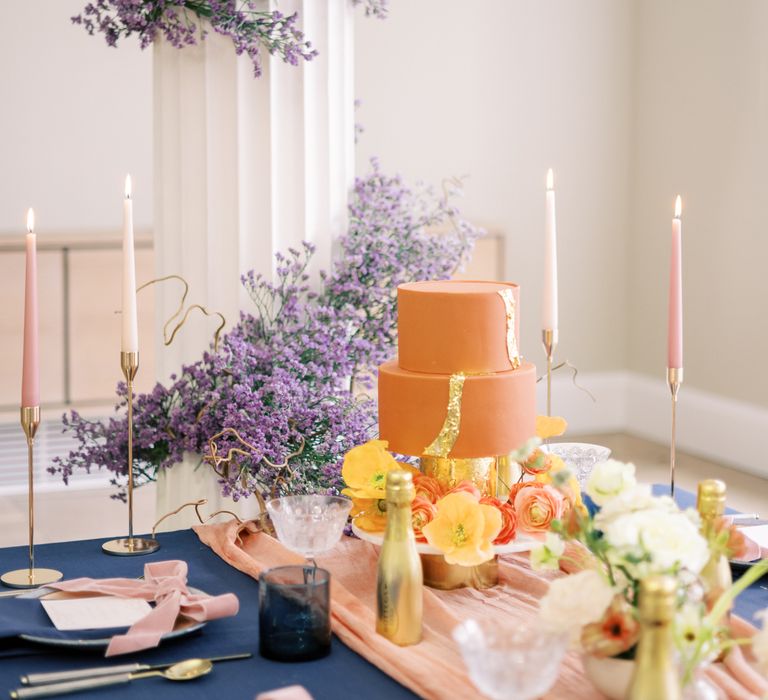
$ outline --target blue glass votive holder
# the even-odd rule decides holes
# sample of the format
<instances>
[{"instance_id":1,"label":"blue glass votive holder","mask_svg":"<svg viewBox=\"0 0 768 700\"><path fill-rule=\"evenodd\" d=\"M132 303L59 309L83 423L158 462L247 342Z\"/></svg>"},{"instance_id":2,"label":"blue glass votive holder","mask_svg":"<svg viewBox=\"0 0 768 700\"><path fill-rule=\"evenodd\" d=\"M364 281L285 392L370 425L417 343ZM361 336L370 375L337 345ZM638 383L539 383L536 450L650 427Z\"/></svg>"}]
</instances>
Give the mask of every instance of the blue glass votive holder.
<instances>
[{"instance_id":1,"label":"blue glass votive holder","mask_svg":"<svg viewBox=\"0 0 768 700\"><path fill-rule=\"evenodd\" d=\"M298 565L273 568L261 574L259 586L259 651L263 657L278 661L305 661L325 657L331 650L330 597L330 574L327 570L308 565Z\"/></svg>"}]
</instances>

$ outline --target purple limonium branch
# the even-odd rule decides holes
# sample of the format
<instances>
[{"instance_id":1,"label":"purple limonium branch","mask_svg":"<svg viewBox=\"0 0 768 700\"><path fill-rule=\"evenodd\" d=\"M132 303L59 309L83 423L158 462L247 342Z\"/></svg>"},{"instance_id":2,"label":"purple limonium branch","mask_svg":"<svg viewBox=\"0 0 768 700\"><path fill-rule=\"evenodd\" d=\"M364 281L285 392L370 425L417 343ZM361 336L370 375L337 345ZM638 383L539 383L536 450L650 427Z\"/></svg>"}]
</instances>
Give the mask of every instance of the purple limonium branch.
<instances>
[{"instance_id":1,"label":"purple limonium branch","mask_svg":"<svg viewBox=\"0 0 768 700\"><path fill-rule=\"evenodd\" d=\"M318 54L299 26L298 12L286 15L278 10L266 11L258 0L94 0L86 5L81 13L71 18L72 23L82 26L91 35L102 33L108 46L116 47L121 38L137 35L142 50L161 37L177 49L193 45L206 38L209 29L231 40L237 55L247 55L252 64L254 75L258 78L262 73L262 49L292 65L311 60ZM386 0L364 0L366 15L384 19L387 13ZM353 0L353 4L360 4L363 0Z\"/></svg>"},{"instance_id":2,"label":"purple limonium branch","mask_svg":"<svg viewBox=\"0 0 768 700\"><path fill-rule=\"evenodd\" d=\"M469 254L480 231L461 219L450 200L455 192L445 188L442 197L409 189L400 178L384 175L375 161L370 175L357 179L349 211L348 233L340 240L341 253L331 270L321 273L319 286L310 287L307 269L315 250L311 243L277 254L274 279L268 280L251 271L241 279L253 302L253 313L243 313L238 323L221 339L218 351L209 350L196 362L183 366L167 385L156 384L152 391L136 396L134 408L134 472L137 485L156 479L159 470L171 468L191 452L201 458L208 453L208 440L226 427L234 428L252 448L248 456L238 456L218 478L222 493L238 499L258 492L265 496L278 484L280 493L336 493L341 487L340 472L344 454L352 447L377 435L376 402L354 387L371 387L377 366L395 354L397 338L396 286L404 282L449 278ZM76 470L107 469L118 489L116 498L124 498L126 471L126 387L120 383L115 414L106 421L90 421L75 412L64 416L64 429L76 437L79 444L66 458L56 459L50 471L61 475L65 483ZM219 455L242 444L218 440ZM305 448L290 460L288 470L275 468L303 444Z\"/></svg>"}]
</instances>

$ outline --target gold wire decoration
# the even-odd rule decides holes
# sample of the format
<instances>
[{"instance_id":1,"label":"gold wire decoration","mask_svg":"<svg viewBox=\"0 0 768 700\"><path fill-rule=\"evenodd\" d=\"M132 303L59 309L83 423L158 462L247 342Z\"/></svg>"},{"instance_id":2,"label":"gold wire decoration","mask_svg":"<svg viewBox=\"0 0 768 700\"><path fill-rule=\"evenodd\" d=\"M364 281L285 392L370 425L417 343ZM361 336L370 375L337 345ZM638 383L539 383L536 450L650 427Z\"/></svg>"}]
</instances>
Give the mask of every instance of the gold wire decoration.
<instances>
[{"instance_id":1,"label":"gold wire decoration","mask_svg":"<svg viewBox=\"0 0 768 700\"><path fill-rule=\"evenodd\" d=\"M220 514L230 514L240 525L244 522L234 512L227 510L218 510L204 519L200 512L199 507L208 503L207 499L200 499L198 500L185 503L173 510L160 517L154 524L151 531L152 539L156 536L157 527L165 520L170 517L177 514L187 507L194 507L195 513L200 523L203 524Z\"/></svg>"},{"instance_id":2,"label":"gold wire decoration","mask_svg":"<svg viewBox=\"0 0 768 700\"><path fill-rule=\"evenodd\" d=\"M438 435L430 445L424 450L424 454L435 457L447 457L458 439L461 419L461 408L463 389L466 377L462 372L451 375L449 382L449 395L445 421Z\"/></svg>"},{"instance_id":3,"label":"gold wire decoration","mask_svg":"<svg viewBox=\"0 0 768 700\"><path fill-rule=\"evenodd\" d=\"M232 462L236 454L253 459L253 453L258 451L256 447L243 438L235 428L227 427L208 439L210 454L203 456L203 461L209 463L216 474L224 479L230 479ZM285 474L291 477L296 477L289 464L289 460L302 454L306 443L304 438L300 436L300 444L298 449L288 454L281 463L275 463L263 454L259 461L263 461L278 472L272 486L271 493L272 497L276 497L279 485L288 485ZM216 441L226 435L231 435L248 450L237 447L230 447L225 456L221 456ZM243 486L247 486L247 470L246 466L241 466L238 475L243 481ZM254 494L259 502L260 508L265 509L265 505L261 495L257 490ZM295 423L291 422L291 427L295 427Z\"/></svg>"},{"instance_id":4,"label":"gold wire decoration","mask_svg":"<svg viewBox=\"0 0 768 700\"><path fill-rule=\"evenodd\" d=\"M513 289L509 288L497 291L504 304L506 317L506 343L509 360L513 369L518 369L521 364L521 358L519 352L515 330L516 312L516 306Z\"/></svg>"},{"instance_id":5,"label":"gold wire decoration","mask_svg":"<svg viewBox=\"0 0 768 700\"><path fill-rule=\"evenodd\" d=\"M572 372L572 382L575 387L589 396L593 402L597 401L596 397L585 387L578 382L577 378L579 370L567 360L566 360L552 367L552 372L565 367L569 368ZM545 376L539 376L536 380L537 383L543 380Z\"/></svg>"},{"instance_id":6,"label":"gold wire decoration","mask_svg":"<svg viewBox=\"0 0 768 700\"><path fill-rule=\"evenodd\" d=\"M190 314L194 310L199 310L206 316L217 316L222 320L214 333L214 352L218 351L219 342L221 333L226 324L226 319L219 311L209 311L203 306L199 304L193 304L185 309L185 305L189 290L189 285L185 279L181 276L176 274L172 274L151 280L143 284L137 288L137 292L154 284L173 279L181 281L184 286L184 290L177 309L174 313L165 323L163 327L163 341L166 346L170 346L178 332L186 322ZM179 316L183 318L174 326L169 335L168 329Z\"/></svg>"}]
</instances>

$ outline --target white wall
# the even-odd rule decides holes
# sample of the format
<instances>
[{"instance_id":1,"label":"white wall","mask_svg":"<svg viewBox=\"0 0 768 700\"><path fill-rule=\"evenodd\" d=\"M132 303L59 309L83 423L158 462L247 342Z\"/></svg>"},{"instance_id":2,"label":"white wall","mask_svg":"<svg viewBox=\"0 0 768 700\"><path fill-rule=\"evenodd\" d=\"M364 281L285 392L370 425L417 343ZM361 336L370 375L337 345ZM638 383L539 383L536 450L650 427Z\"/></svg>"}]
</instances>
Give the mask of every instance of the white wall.
<instances>
[{"instance_id":1,"label":"white wall","mask_svg":"<svg viewBox=\"0 0 768 700\"><path fill-rule=\"evenodd\" d=\"M635 162L630 237L630 277L631 283L629 365L632 370L661 377L665 364L666 302L670 230L674 196L680 191L683 200L685 343L686 385L768 408L768 322L765 307L768 296L768 4L763 0L674 0L644 0L638 3L637 24Z\"/></svg>"},{"instance_id":2,"label":"white wall","mask_svg":"<svg viewBox=\"0 0 768 700\"><path fill-rule=\"evenodd\" d=\"M69 19L85 6L84 0L38 0L3 4L3 26L0 59L0 234L21 235L27 206L35 207L40 238L52 232L120 229L124 173L132 172L136 203L134 213L137 229L149 229L152 221L152 200L151 51L141 52L134 41L126 41L117 49L107 47L101 36L89 37L82 27L72 25Z\"/></svg>"},{"instance_id":3,"label":"white wall","mask_svg":"<svg viewBox=\"0 0 768 700\"><path fill-rule=\"evenodd\" d=\"M544 172L551 165L557 174L561 289L561 354L585 370L629 369L663 377L668 230L673 196L681 190L685 203L686 384L726 396L768 407L768 373L760 365L768 350L768 337L761 307L767 296L768 222L768 144L768 4L762 0L483 0L391 0L390 18L382 22L355 15L357 93L364 103L357 116L366 128L358 148L358 170L364 169L370 154L380 155L385 169L438 184L443 175L470 175L463 207L468 216L506 236L506 275L523 284L523 348L528 357L541 363L539 311ZM40 232L119 229L122 174L130 169L136 183L136 223L141 229L152 227L151 54L128 42L115 51L68 20L84 6L83 0L36 0L7 5L0 51L0 234L20 236L26 206L36 206Z\"/></svg>"},{"instance_id":4,"label":"white wall","mask_svg":"<svg viewBox=\"0 0 768 700\"><path fill-rule=\"evenodd\" d=\"M359 16L356 23L356 90L363 103L357 118L366 127L358 148L358 171L364 169L371 154L381 156L383 168L436 184L445 176L469 174L462 209L470 218L506 235L506 276L522 285L522 350L532 361L542 363L540 311L545 175L551 165L556 176L560 269L560 357L567 357L582 369L615 369L627 365L626 276L631 120L632 1L628 0L487 0L479 4L458 0L392 0L389 20L374 23Z\"/></svg>"}]
</instances>

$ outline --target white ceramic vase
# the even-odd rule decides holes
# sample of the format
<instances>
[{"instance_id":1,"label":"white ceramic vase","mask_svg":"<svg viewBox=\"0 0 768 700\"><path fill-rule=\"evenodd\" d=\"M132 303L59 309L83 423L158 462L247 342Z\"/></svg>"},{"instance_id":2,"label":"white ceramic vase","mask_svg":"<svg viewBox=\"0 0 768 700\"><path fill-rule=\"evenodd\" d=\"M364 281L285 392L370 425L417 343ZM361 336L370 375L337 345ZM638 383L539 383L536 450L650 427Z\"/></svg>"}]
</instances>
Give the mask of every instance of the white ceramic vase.
<instances>
[{"instance_id":1,"label":"white ceramic vase","mask_svg":"<svg viewBox=\"0 0 768 700\"><path fill-rule=\"evenodd\" d=\"M621 659L608 657L602 658L590 655L584 655L582 659L585 672L588 678L598 690L610 700L625 700L635 665L633 660Z\"/></svg>"},{"instance_id":2,"label":"white ceramic vase","mask_svg":"<svg viewBox=\"0 0 768 700\"><path fill-rule=\"evenodd\" d=\"M161 470L158 475L156 496L156 511L158 519L187 503L207 498L207 504L200 508L201 514L205 517L219 510L227 510L234 513L243 520L256 518L259 514L259 505L256 498L241 499L236 502L222 495L218 479L209 465L203 462L198 454L186 453L182 462L176 464L171 468ZM199 524L194 508L189 507L163 521L158 528L159 533L187 528L193 525Z\"/></svg>"}]
</instances>

